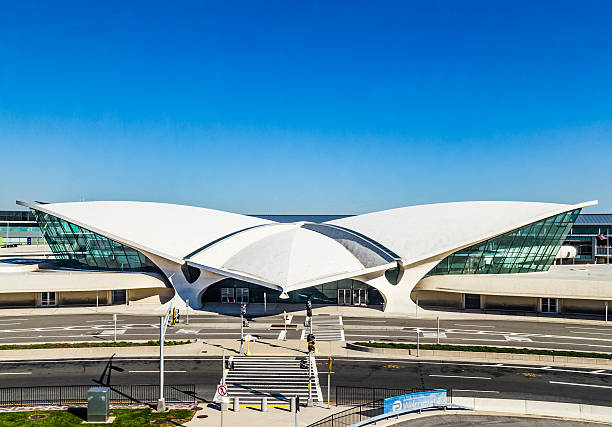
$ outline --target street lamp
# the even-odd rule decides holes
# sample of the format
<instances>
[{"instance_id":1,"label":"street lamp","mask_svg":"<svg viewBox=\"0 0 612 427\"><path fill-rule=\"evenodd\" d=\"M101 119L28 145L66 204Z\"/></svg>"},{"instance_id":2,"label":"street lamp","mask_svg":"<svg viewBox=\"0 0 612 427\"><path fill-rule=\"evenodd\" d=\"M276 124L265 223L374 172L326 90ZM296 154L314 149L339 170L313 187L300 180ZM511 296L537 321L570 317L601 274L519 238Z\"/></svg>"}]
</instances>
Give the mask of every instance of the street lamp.
<instances>
[{"instance_id":1,"label":"street lamp","mask_svg":"<svg viewBox=\"0 0 612 427\"><path fill-rule=\"evenodd\" d=\"M160 374L159 379L160 387L160 391L157 408L158 411L165 411L164 384L164 346L165 334L168 323L172 312L172 308L169 308L165 315L160 317L160 368L159 370Z\"/></svg>"}]
</instances>

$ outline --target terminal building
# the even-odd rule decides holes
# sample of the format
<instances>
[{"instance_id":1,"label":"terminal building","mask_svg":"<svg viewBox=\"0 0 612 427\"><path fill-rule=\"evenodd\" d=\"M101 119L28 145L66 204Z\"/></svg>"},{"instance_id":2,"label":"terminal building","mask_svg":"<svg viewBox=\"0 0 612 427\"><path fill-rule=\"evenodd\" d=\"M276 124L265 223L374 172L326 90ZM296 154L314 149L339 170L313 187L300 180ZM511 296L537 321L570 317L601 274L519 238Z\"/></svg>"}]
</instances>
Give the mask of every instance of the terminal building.
<instances>
[{"instance_id":1,"label":"terminal building","mask_svg":"<svg viewBox=\"0 0 612 427\"><path fill-rule=\"evenodd\" d=\"M612 296L612 276L607 265L609 248L608 221L612 215L580 215L581 209L597 202L587 202L574 205L522 202L463 202L414 206L354 216L321 217L249 216L188 206L139 202L18 203L31 210L11 215L5 212L4 246L15 245L8 239L26 238L25 246L40 244L43 238L48 246L43 260L39 254L28 257L21 240L14 254L0 263L0 307L114 304L187 304L196 309L216 309L222 304L296 304L310 300L316 305L346 305L370 307L393 313L414 313L419 308L435 307L444 309L583 313L600 314Z\"/></svg>"}]
</instances>

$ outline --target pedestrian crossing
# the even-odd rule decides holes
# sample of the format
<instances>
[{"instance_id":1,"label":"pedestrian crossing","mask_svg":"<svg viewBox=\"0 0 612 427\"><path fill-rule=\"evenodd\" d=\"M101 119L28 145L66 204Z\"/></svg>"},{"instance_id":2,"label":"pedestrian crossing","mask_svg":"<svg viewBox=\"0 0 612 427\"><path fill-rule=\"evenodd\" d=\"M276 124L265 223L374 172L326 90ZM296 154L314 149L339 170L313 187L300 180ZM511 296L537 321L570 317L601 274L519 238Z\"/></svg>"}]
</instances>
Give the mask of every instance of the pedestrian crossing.
<instances>
[{"instance_id":1,"label":"pedestrian crossing","mask_svg":"<svg viewBox=\"0 0 612 427\"><path fill-rule=\"evenodd\" d=\"M330 316L314 315L312 321L312 328L316 341L345 341L345 338L342 320L342 316L338 315L328 315ZM310 330L308 327L302 330L301 340L305 340Z\"/></svg>"},{"instance_id":2,"label":"pedestrian crossing","mask_svg":"<svg viewBox=\"0 0 612 427\"><path fill-rule=\"evenodd\" d=\"M308 369L300 368L300 360L296 357L233 357L233 368L228 370L225 379L229 398L240 397L240 404L260 404L262 396L268 397L268 405L287 404L290 397L299 396L301 403L306 403L308 396ZM312 397L314 401L322 402L322 397L316 365L313 357L311 366L313 370L312 389Z\"/></svg>"}]
</instances>

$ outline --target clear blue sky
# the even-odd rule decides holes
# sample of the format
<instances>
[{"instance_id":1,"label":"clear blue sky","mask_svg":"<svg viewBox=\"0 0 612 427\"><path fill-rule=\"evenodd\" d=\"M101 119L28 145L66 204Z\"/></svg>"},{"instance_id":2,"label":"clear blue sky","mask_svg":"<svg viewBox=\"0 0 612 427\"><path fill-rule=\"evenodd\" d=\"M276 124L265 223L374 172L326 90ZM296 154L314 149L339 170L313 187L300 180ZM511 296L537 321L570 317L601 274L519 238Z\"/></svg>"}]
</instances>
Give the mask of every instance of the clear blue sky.
<instances>
[{"instance_id":1,"label":"clear blue sky","mask_svg":"<svg viewBox=\"0 0 612 427\"><path fill-rule=\"evenodd\" d=\"M462 200L514 200L572 202L599 199L601 204L589 212L612 212L612 1L490 1L250 2L91 2L1 1L0 6L0 209L13 209L15 199L51 201L100 200L142 200L189 204L246 213L358 213L414 204Z\"/></svg>"}]
</instances>

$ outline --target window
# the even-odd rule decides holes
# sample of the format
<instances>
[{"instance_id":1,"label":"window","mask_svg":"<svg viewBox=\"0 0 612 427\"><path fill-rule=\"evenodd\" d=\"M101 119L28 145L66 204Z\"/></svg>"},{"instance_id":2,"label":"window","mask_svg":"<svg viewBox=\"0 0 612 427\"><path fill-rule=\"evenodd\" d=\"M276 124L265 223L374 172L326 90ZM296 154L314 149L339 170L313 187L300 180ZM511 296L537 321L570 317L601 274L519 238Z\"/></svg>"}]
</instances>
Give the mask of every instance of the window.
<instances>
[{"instance_id":1,"label":"window","mask_svg":"<svg viewBox=\"0 0 612 427\"><path fill-rule=\"evenodd\" d=\"M56 293L54 292L42 292L41 295L41 306L46 307L51 307L56 305Z\"/></svg>"},{"instance_id":2,"label":"window","mask_svg":"<svg viewBox=\"0 0 612 427\"><path fill-rule=\"evenodd\" d=\"M93 270L151 272L161 273L158 267L144 255L136 250L98 234L66 221L43 212L32 209L31 211L35 217L46 241L55 255L56 259L63 260L63 266L67 268Z\"/></svg>"},{"instance_id":3,"label":"window","mask_svg":"<svg viewBox=\"0 0 612 427\"><path fill-rule=\"evenodd\" d=\"M427 275L490 274L524 273L548 270L581 209L577 209L572 211L560 214L520 228L460 250L450 255L435 266Z\"/></svg>"},{"instance_id":4,"label":"window","mask_svg":"<svg viewBox=\"0 0 612 427\"><path fill-rule=\"evenodd\" d=\"M557 313L558 311L558 302L557 298L541 298L541 312L544 313Z\"/></svg>"}]
</instances>

